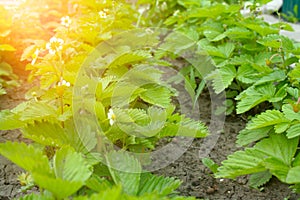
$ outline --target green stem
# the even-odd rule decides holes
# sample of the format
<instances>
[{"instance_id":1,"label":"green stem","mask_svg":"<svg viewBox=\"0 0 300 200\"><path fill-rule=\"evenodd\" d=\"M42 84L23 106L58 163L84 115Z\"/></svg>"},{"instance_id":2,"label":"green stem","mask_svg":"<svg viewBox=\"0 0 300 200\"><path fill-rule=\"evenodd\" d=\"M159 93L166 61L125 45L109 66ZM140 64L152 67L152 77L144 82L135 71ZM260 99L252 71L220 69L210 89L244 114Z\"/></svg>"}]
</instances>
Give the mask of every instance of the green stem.
<instances>
[{"instance_id":1,"label":"green stem","mask_svg":"<svg viewBox=\"0 0 300 200\"><path fill-rule=\"evenodd\" d=\"M59 57L59 61L60 67L59 65L60 77L60 87L63 87L63 70L64 72L63 67L63 61L61 52L59 51L58 53ZM61 114L62 116L64 113L64 105L63 92L60 96L60 100ZM61 124L64 129L64 123L62 120Z\"/></svg>"}]
</instances>

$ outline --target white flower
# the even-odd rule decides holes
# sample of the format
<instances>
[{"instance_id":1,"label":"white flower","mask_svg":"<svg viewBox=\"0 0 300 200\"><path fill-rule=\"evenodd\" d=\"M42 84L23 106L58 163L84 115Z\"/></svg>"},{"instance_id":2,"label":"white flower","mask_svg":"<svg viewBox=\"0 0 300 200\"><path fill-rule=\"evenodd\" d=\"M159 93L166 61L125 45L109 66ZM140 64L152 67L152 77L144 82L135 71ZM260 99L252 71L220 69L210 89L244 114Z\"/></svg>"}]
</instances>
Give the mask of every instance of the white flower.
<instances>
[{"instance_id":1,"label":"white flower","mask_svg":"<svg viewBox=\"0 0 300 200\"><path fill-rule=\"evenodd\" d=\"M40 53L39 49L36 49L33 55L32 54L32 58L31 65L34 65L35 64L37 59L39 55L39 51Z\"/></svg>"},{"instance_id":2,"label":"white flower","mask_svg":"<svg viewBox=\"0 0 300 200\"><path fill-rule=\"evenodd\" d=\"M71 20L69 16L64 16L66 17L62 17L61 20L61 24L66 27L69 27L72 21Z\"/></svg>"},{"instance_id":3,"label":"white flower","mask_svg":"<svg viewBox=\"0 0 300 200\"><path fill-rule=\"evenodd\" d=\"M63 80L59 82L58 81L58 86L65 86L70 87L71 83L70 85L70 82L65 81L67 80Z\"/></svg>"},{"instance_id":4,"label":"white flower","mask_svg":"<svg viewBox=\"0 0 300 200\"><path fill-rule=\"evenodd\" d=\"M103 11L99 11L98 13L100 17L101 18L106 19L107 17L107 12L105 10L108 10L106 9L104 10Z\"/></svg>"},{"instance_id":5,"label":"white flower","mask_svg":"<svg viewBox=\"0 0 300 200\"><path fill-rule=\"evenodd\" d=\"M173 16L178 16L178 15L180 12L180 10L176 10L173 14Z\"/></svg>"},{"instance_id":6,"label":"white flower","mask_svg":"<svg viewBox=\"0 0 300 200\"><path fill-rule=\"evenodd\" d=\"M64 41L62 39L54 37L53 37L49 40L51 41L46 44L46 49L48 49L50 54L55 54L57 51L62 50L62 46L64 43Z\"/></svg>"},{"instance_id":7,"label":"white flower","mask_svg":"<svg viewBox=\"0 0 300 200\"><path fill-rule=\"evenodd\" d=\"M116 116L111 108L110 107L108 114L107 113L109 121L109 122L111 126L115 123L116 117Z\"/></svg>"},{"instance_id":8,"label":"white flower","mask_svg":"<svg viewBox=\"0 0 300 200\"><path fill-rule=\"evenodd\" d=\"M161 11L166 11L168 8L168 6L166 2L163 2L160 7Z\"/></svg>"}]
</instances>

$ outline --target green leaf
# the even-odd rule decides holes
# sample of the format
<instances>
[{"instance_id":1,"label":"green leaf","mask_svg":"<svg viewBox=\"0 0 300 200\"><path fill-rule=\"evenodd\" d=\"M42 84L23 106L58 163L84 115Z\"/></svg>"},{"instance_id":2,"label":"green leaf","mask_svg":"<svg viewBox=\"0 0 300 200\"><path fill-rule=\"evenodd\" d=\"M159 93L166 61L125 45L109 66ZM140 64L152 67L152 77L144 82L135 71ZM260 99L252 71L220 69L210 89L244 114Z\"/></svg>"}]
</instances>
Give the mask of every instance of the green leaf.
<instances>
[{"instance_id":1,"label":"green leaf","mask_svg":"<svg viewBox=\"0 0 300 200\"><path fill-rule=\"evenodd\" d=\"M300 136L300 124L294 124L296 125L291 125L289 129L287 131L287 135L285 135L289 138L287 139L290 139Z\"/></svg>"},{"instance_id":2,"label":"green leaf","mask_svg":"<svg viewBox=\"0 0 300 200\"><path fill-rule=\"evenodd\" d=\"M286 84L278 88L277 89L277 90L274 96L270 99L269 98L269 102L275 103L281 101L286 97L287 93L286 89L287 85L288 84Z\"/></svg>"},{"instance_id":3,"label":"green leaf","mask_svg":"<svg viewBox=\"0 0 300 200\"><path fill-rule=\"evenodd\" d=\"M251 19L251 21L249 21L250 19L249 20L245 20L243 21L244 23L243 25L251 30L252 30L258 33L263 36L266 36L270 34L278 34L278 32L279 32L277 28L270 27L270 26L265 23L263 24L259 24Z\"/></svg>"},{"instance_id":4,"label":"green leaf","mask_svg":"<svg viewBox=\"0 0 300 200\"><path fill-rule=\"evenodd\" d=\"M291 87L287 87L287 90L288 94L289 94L296 99L299 97L299 90L296 88Z\"/></svg>"},{"instance_id":5,"label":"green leaf","mask_svg":"<svg viewBox=\"0 0 300 200\"><path fill-rule=\"evenodd\" d=\"M292 192L294 192L299 194L300 192L300 184L296 184L289 187L294 191Z\"/></svg>"},{"instance_id":6,"label":"green leaf","mask_svg":"<svg viewBox=\"0 0 300 200\"><path fill-rule=\"evenodd\" d=\"M12 110L12 112L19 114L20 116L19 120L23 121L27 121L31 122L35 120L53 119L52 118L56 119L58 115L57 114L55 109L51 106L45 103L41 102L27 102L23 104L21 104Z\"/></svg>"},{"instance_id":7,"label":"green leaf","mask_svg":"<svg viewBox=\"0 0 300 200\"><path fill-rule=\"evenodd\" d=\"M0 96L6 94L6 92L0 85ZM1 125L0 124L0 126L1 126Z\"/></svg>"},{"instance_id":8,"label":"green leaf","mask_svg":"<svg viewBox=\"0 0 300 200\"><path fill-rule=\"evenodd\" d=\"M294 50L294 46L292 41L286 37L285 37L281 35L276 34L272 34L262 38L263 39L258 40L257 42L267 47L277 48L277 49L281 48L286 51L290 51Z\"/></svg>"},{"instance_id":9,"label":"green leaf","mask_svg":"<svg viewBox=\"0 0 300 200\"><path fill-rule=\"evenodd\" d=\"M138 194L140 196L147 194L155 193L161 196L165 196L171 194L176 189L180 186L181 182L180 180L177 180L174 178L165 177L152 175L151 173L143 173L141 176L141 180L139 189Z\"/></svg>"},{"instance_id":10,"label":"green leaf","mask_svg":"<svg viewBox=\"0 0 300 200\"><path fill-rule=\"evenodd\" d=\"M24 126L25 124L25 123L19 120L17 115L13 113L8 110L2 110L0 113L0 130L11 130L20 128Z\"/></svg>"},{"instance_id":11,"label":"green leaf","mask_svg":"<svg viewBox=\"0 0 300 200\"><path fill-rule=\"evenodd\" d=\"M64 147L59 150L56 153L53 159L54 165L54 171L57 178L61 178L63 180L74 182L80 182L83 184L90 177L92 173L91 166L89 166L80 153L75 152L72 148L68 147Z\"/></svg>"},{"instance_id":12,"label":"green leaf","mask_svg":"<svg viewBox=\"0 0 300 200\"><path fill-rule=\"evenodd\" d=\"M216 93L220 93L226 89L232 82L236 75L236 70L234 66L232 65L227 65L214 71L209 75L208 75L207 79L212 80L213 80L213 87Z\"/></svg>"},{"instance_id":13,"label":"green leaf","mask_svg":"<svg viewBox=\"0 0 300 200\"><path fill-rule=\"evenodd\" d=\"M247 129L256 129L270 126L275 125L282 123L286 123L290 121L284 117L283 113L277 110L267 110L267 111L263 113L252 119L250 123L247 124Z\"/></svg>"},{"instance_id":14,"label":"green leaf","mask_svg":"<svg viewBox=\"0 0 300 200\"><path fill-rule=\"evenodd\" d=\"M116 58L109 64L108 68L116 67L126 65L124 64L135 63L149 58L152 56L148 53L150 52L142 51L138 51L134 52L127 52L121 55L120 55Z\"/></svg>"},{"instance_id":15,"label":"green leaf","mask_svg":"<svg viewBox=\"0 0 300 200\"><path fill-rule=\"evenodd\" d=\"M155 107L152 107L148 108L148 113L150 120L150 122L142 126L137 126L135 123L133 129L131 132L136 132L137 135L143 134L141 135L148 137L146 138L152 137L158 134L163 127L167 119L166 113L164 109L159 108ZM130 132L130 130L128 131Z\"/></svg>"},{"instance_id":16,"label":"green leaf","mask_svg":"<svg viewBox=\"0 0 300 200\"><path fill-rule=\"evenodd\" d=\"M268 182L272 178L272 174L268 171L262 171L264 172L259 172L251 175L251 176L249 180L249 186L253 188L258 188L262 186Z\"/></svg>"},{"instance_id":17,"label":"green leaf","mask_svg":"<svg viewBox=\"0 0 300 200\"><path fill-rule=\"evenodd\" d=\"M49 173L51 172L48 162L48 158L44 155L42 150L32 146L33 145L26 145L25 143L7 142L5 143L0 143L0 154L7 158L22 168L26 170L31 172L36 169Z\"/></svg>"},{"instance_id":18,"label":"green leaf","mask_svg":"<svg viewBox=\"0 0 300 200\"><path fill-rule=\"evenodd\" d=\"M209 158L202 158L202 160L201 160L203 164L204 165L210 169L213 173L217 173L218 169L219 166L211 159Z\"/></svg>"},{"instance_id":19,"label":"green leaf","mask_svg":"<svg viewBox=\"0 0 300 200\"><path fill-rule=\"evenodd\" d=\"M86 180L92 175L91 166L87 164L80 153L75 152L72 148L68 147L64 147L57 151L53 159L54 175L49 173L41 173L41 169L36 169L32 174L34 181L39 187L49 191L57 198L63 199L69 196L77 191L84 185Z\"/></svg>"},{"instance_id":20,"label":"green leaf","mask_svg":"<svg viewBox=\"0 0 300 200\"><path fill-rule=\"evenodd\" d=\"M275 86L271 83L267 83L265 84L256 86L252 86L240 93L236 98L236 100L240 101L237 104L237 114L240 114L245 112L256 106L262 102L270 100L275 96L276 90Z\"/></svg>"},{"instance_id":21,"label":"green leaf","mask_svg":"<svg viewBox=\"0 0 300 200\"><path fill-rule=\"evenodd\" d=\"M106 161L113 180L115 184L121 184L123 187L124 192L131 195L137 195L139 190L140 175L142 171L142 169L140 163L132 156L125 152L117 152L113 151L106 155Z\"/></svg>"},{"instance_id":22,"label":"green leaf","mask_svg":"<svg viewBox=\"0 0 300 200\"><path fill-rule=\"evenodd\" d=\"M270 157L264 161L264 165L265 165L267 169L269 169L272 174L277 177L280 181L285 182L286 182L286 178L290 167L286 165L285 164L284 162L276 158Z\"/></svg>"},{"instance_id":23,"label":"green leaf","mask_svg":"<svg viewBox=\"0 0 300 200\"><path fill-rule=\"evenodd\" d=\"M83 185L84 184L80 181L73 181L73 182L61 179L62 178L56 178L52 176L44 174L42 174L38 171L32 174L34 181L39 187L47 190L53 194L56 198L63 199L73 194L80 189Z\"/></svg>"},{"instance_id":24,"label":"green leaf","mask_svg":"<svg viewBox=\"0 0 300 200\"><path fill-rule=\"evenodd\" d=\"M1 62L0 65L0 76L11 76L13 72L13 70L10 64L9 64L5 62Z\"/></svg>"},{"instance_id":25,"label":"green leaf","mask_svg":"<svg viewBox=\"0 0 300 200\"><path fill-rule=\"evenodd\" d=\"M291 79L295 81L299 81L300 77L300 65L298 64L297 63L296 67L289 72L288 75Z\"/></svg>"},{"instance_id":26,"label":"green leaf","mask_svg":"<svg viewBox=\"0 0 300 200\"><path fill-rule=\"evenodd\" d=\"M293 161L293 166L295 167L296 166L300 166L300 153L298 153L296 157L295 155L295 159Z\"/></svg>"},{"instance_id":27,"label":"green leaf","mask_svg":"<svg viewBox=\"0 0 300 200\"><path fill-rule=\"evenodd\" d=\"M214 30L204 30L204 32L203 33L206 38L210 41L215 42L223 39L227 36L222 32L221 32Z\"/></svg>"},{"instance_id":28,"label":"green leaf","mask_svg":"<svg viewBox=\"0 0 300 200\"><path fill-rule=\"evenodd\" d=\"M16 51L16 49L12 46L8 44L0 44L0 51Z\"/></svg>"},{"instance_id":29,"label":"green leaf","mask_svg":"<svg viewBox=\"0 0 300 200\"><path fill-rule=\"evenodd\" d=\"M240 81L247 84L255 83L258 79L257 75L258 73L258 71L253 68L250 64L244 64L238 68L238 70L236 78Z\"/></svg>"},{"instance_id":30,"label":"green leaf","mask_svg":"<svg viewBox=\"0 0 300 200\"><path fill-rule=\"evenodd\" d=\"M97 192L101 192L109 189L110 187L111 189L112 184L105 178L101 178L94 173L86 182L86 186L91 189Z\"/></svg>"},{"instance_id":31,"label":"green leaf","mask_svg":"<svg viewBox=\"0 0 300 200\"><path fill-rule=\"evenodd\" d=\"M134 122L144 124L148 122L149 121L149 117L146 112L145 110L141 109L126 109L127 114L131 117ZM150 106L149 110L151 108Z\"/></svg>"},{"instance_id":32,"label":"green leaf","mask_svg":"<svg viewBox=\"0 0 300 200\"><path fill-rule=\"evenodd\" d=\"M238 11L239 10L239 6L235 5L227 5L219 4L216 4L208 6L199 8L197 8L193 9L191 13L190 12L188 18L210 18L214 19L220 16L224 13L225 14L234 13Z\"/></svg>"},{"instance_id":33,"label":"green leaf","mask_svg":"<svg viewBox=\"0 0 300 200\"><path fill-rule=\"evenodd\" d=\"M228 42L223 45L219 46L218 45L219 50L223 53L224 56L225 54L226 58L229 58L233 52L235 48L235 45L232 43Z\"/></svg>"},{"instance_id":34,"label":"green leaf","mask_svg":"<svg viewBox=\"0 0 300 200\"><path fill-rule=\"evenodd\" d=\"M292 184L300 183L300 166L296 166L296 167L291 168L288 173L286 180L287 183Z\"/></svg>"},{"instance_id":35,"label":"green leaf","mask_svg":"<svg viewBox=\"0 0 300 200\"><path fill-rule=\"evenodd\" d=\"M71 119L65 122L65 127L64 129L66 133L64 133L68 136L67 140L67 144L71 145L77 152L87 153L94 149L97 143L96 133L93 130L92 126L96 126L95 123L98 123L93 119L88 118L84 119L78 120L76 122L76 128L73 119Z\"/></svg>"},{"instance_id":36,"label":"green leaf","mask_svg":"<svg viewBox=\"0 0 300 200\"><path fill-rule=\"evenodd\" d=\"M18 198L20 200L54 200L56 199L52 196L48 195L44 195L32 193Z\"/></svg>"},{"instance_id":37,"label":"green leaf","mask_svg":"<svg viewBox=\"0 0 300 200\"><path fill-rule=\"evenodd\" d=\"M260 151L264 153L270 157L273 158L277 159L283 163L287 166L290 166L293 158L296 152L298 144L298 138L290 139L288 139L285 135L279 134L271 134L269 138L264 139L255 145L255 149Z\"/></svg>"},{"instance_id":38,"label":"green leaf","mask_svg":"<svg viewBox=\"0 0 300 200\"><path fill-rule=\"evenodd\" d=\"M32 45L30 46L29 46L23 50L23 51L20 61L22 61L26 60L32 56L37 48L37 47L36 45Z\"/></svg>"},{"instance_id":39,"label":"green leaf","mask_svg":"<svg viewBox=\"0 0 300 200\"><path fill-rule=\"evenodd\" d=\"M276 70L269 74L264 76L255 83L255 85L258 85L263 84L269 82L278 82L282 81L286 79L286 75L285 71L281 70Z\"/></svg>"},{"instance_id":40,"label":"green leaf","mask_svg":"<svg viewBox=\"0 0 300 200\"><path fill-rule=\"evenodd\" d=\"M300 113L298 112L294 112L292 105L288 104L286 104L282 106L282 110L284 114L284 117L290 120L291 121L295 120L300 121Z\"/></svg>"},{"instance_id":41,"label":"green leaf","mask_svg":"<svg viewBox=\"0 0 300 200\"><path fill-rule=\"evenodd\" d=\"M186 118L185 116L177 114L175 114L168 118L168 119L162 131L161 131L159 136L160 138L170 136L177 136L194 137L198 138L205 137L209 134L207 128L202 122L193 120L194 119Z\"/></svg>"},{"instance_id":42,"label":"green leaf","mask_svg":"<svg viewBox=\"0 0 300 200\"><path fill-rule=\"evenodd\" d=\"M124 200L122 199L130 200L126 198L124 194L122 194L122 187L120 186L115 186L111 188L108 188L99 192L100 193L92 194L91 196L87 196L75 197L74 200L109 200Z\"/></svg>"},{"instance_id":43,"label":"green leaf","mask_svg":"<svg viewBox=\"0 0 300 200\"><path fill-rule=\"evenodd\" d=\"M241 131L237 137L237 139L236 143L240 146L244 146L250 144L250 143L258 141L262 139L263 138L267 137L269 132L270 132L271 128L272 127L262 127L264 128L259 128L254 130L244 129Z\"/></svg>"},{"instance_id":44,"label":"green leaf","mask_svg":"<svg viewBox=\"0 0 300 200\"><path fill-rule=\"evenodd\" d=\"M66 133L62 127L60 125L47 122L35 122L37 123L30 125L32 124L25 126L27 127L22 128L22 134L23 132L25 138L28 138L38 143L42 144L46 146L61 146L64 144L69 144L68 137Z\"/></svg>"},{"instance_id":45,"label":"green leaf","mask_svg":"<svg viewBox=\"0 0 300 200\"><path fill-rule=\"evenodd\" d=\"M153 105L159 106L163 108L165 108L169 106L171 101L171 93L169 89L165 87L156 85L150 85L148 86L147 86L142 87L146 89L147 90L139 95L142 100Z\"/></svg>"},{"instance_id":46,"label":"green leaf","mask_svg":"<svg viewBox=\"0 0 300 200\"><path fill-rule=\"evenodd\" d=\"M241 27L232 27L234 28L229 28L225 33L225 35L231 39L231 40L244 39L250 39L254 37L254 36L253 32L249 31L247 28Z\"/></svg>"},{"instance_id":47,"label":"green leaf","mask_svg":"<svg viewBox=\"0 0 300 200\"><path fill-rule=\"evenodd\" d=\"M235 177L247 174L251 174L261 172L266 170L266 169L263 165L263 161L264 157L266 154L259 151L255 149L249 148L248 148L244 150L246 151L237 151L233 154L228 156L227 160L223 161L221 166L218 168L218 172L215 174L217 178L235 178Z\"/></svg>"}]
</instances>

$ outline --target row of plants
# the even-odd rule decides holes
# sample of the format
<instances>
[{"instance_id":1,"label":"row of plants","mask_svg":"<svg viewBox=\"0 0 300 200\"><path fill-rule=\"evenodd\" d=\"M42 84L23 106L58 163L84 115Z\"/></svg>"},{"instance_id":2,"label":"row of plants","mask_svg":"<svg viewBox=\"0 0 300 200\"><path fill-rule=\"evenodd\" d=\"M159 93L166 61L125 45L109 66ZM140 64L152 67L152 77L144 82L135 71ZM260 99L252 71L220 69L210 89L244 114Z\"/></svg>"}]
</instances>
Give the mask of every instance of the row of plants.
<instances>
[{"instance_id":1,"label":"row of plants","mask_svg":"<svg viewBox=\"0 0 300 200\"><path fill-rule=\"evenodd\" d=\"M166 42L164 46L168 52L157 51L154 46L160 44L161 36L154 31L130 31L139 27L165 27L175 30L198 47L197 55L209 55L216 68L211 72L206 72L190 66L181 70L194 102L203 89L203 83L211 82L216 93L226 92L226 102L217 109L215 113L240 114L247 116L249 121L245 129L238 135L237 144L246 148L231 155L216 169L214 163L205 162L215 173L218 178L235 178L242 175L251 174L250 183L251 187L262 187L273 175L281 181L292 185L295 192L300 192L299 119L299 44L279 34L279 30L293 30L286 23L267 24L260 17L258 6L268 1L255 1L250 6L251 14L245 17L239 12L243 7L242 2L230 1L179 1L139 1L133 5L123 2L108 1L104 2L73 0L66 3L59 1L47 1L42 13L38 11L39 7L32 4L29 10L25 4L18 9L27 11L18 17L24 18L26 13L34 13L40 28L41 36L25 35L20 41L27 37L27 49L21 48L20 60L28 63L26 67L30 72L29 80L40 79L39 85L26 92L27 101L10 110L3 110L0 114L0 130L20 129L25 137L32 140L32 144L6 142L0 145L0 153L13 161L28 172L19 177L26 190L37 185L40 189L40 193L27 195L23 199L36 199L41 197L52 199L74 198L85 199L95 198L124 199L182 198L173 193L181 183L176 179L155 176L143 169L143 165L149 164L150 156L160 138L176 136L205 137L209 133L203 123L191 119L177 112L176 105L173 100L177 95L176 91L169 82L163 79L164 70L153 66L173 67L165 57L176 51ZM126 41L121 40L116 35L127 30ZM191 46L187 44L175 50L179 51ZM1 27L4 31L8 29L5 23ZM125 91L132 91L130 98ZM146 43L148 48L139 48ZM170 55L173 59L179 55ZM141 158L137 155L148 155Z\"/></svg>"},{"instance_id":2,"label":"row of plants","mask_svg":"<svg viewBox=\"0 0 300 200\"><path fill-rule=\"evenodd\" d=\"M207 82L211 82L216 93L226 92L226 103L215 111L218 112L226 110L227 114L236 114L245 116L249 121L246 127L239 134L237 138L237 145L246 147L245 149L228 156L227 160L223 161L221 166L217 168L215 163L208 159L203 160L206 165L211 168L217 178L235 178L239 176L251 174L250 185L257 188L262 186L274 176L284 183L290 184L294 192L300 193L300 164L299 137L300 133L299 116L299 70L300 44L278 33L282 30L293 31L288 24L280 22L271 25L265 22L261 16L259 6L269 1L255 1L247 7L251 11L249 15L243 16L240 11L244 8L242 4L228 4L221 1L195 1L191 0L179 1L159 1L156 5L152 4L147 15L159 16L160 11L155 8L157 4L169 11L164 13L165 20L161 21L157 18L150 22L162 26L171 27L195 39L199 48L199 54L209 54L216 69L204 77L198 76Z\"/></svg>"},{"instance_id":3,"label":"row of plants","mask_svg":"<svg viewBox=\"0 0 300 200\"><path fill-rule=\"evenodd\" d=\"M53 33L53 31L59 23L60 19L58 10L62 12L66 7L60 5L60 1L51 1L37 2L28 0L26 4L33 5L29 10L25 4L21 4L19 8L16 10L12 7L10 8L0 7L1 12L0 37L0 63L1 61L0 86L1 90L0 94L6 94L5 88L14 87L19 85L18 77L25 79L28 74L24 70L25 65L28 63L22 56L24 50L29 46L34 43L38 44L42 40L48 39Z\"/></svg>"},{"instance_id":4,"label":"row of plants","mask_svg":"<svg viewBox=\"0 0 300 200\"><path fill-rule=\"evenodd\" d=\"M0 96L6 94L6 88L17 86L18 86L18 82L17 81L18 77L13 73L13 69L11 65L11 60L7 58L10 54L16 50L8 41L8 37L11 32L12 21L11 17L8 12L2 7L0 7L1 18L0 23L0 75Z\"/></svg>"},{"instance_id":5,"label":"row of plants","mask_svg":"<svg viewBox=\"0 0 300 200\"><path fill-rule=\"evenodd\" d=\"M154 48L159 44L161 35L150 29L135 32L130 31L145 23L140 13L129 4L122 1L71 0L73 1L45 1L40 12L40 5L36 5L34 1L28 1L16 10L19 20L24 20L26 13L33 13L41 29L41 36L23 35L29 38L28 45L20 56L20 60L27 63L26 69L30 71L28 81L39 80L38 84L29 90L25 95L26 101L10 110L1 110L0 115L0 130L20 129L25 138L31 139L31 143L6 142L0 144L0 153L27 171L19 176L23 192L36 186L40 189L37 194L25 194L20 199L174 199L195 199L187 197L180 197L175 191L180 185L181 181L174 178L153 175L144 168L151 163L151 154L160 138L179 136L200 138L208 135L208 129L203 123L179 113L174 100L178 94L171 83L163 79L164 69L172 67L171 63L161 58L168 54ZM117 33L128 31L124 41ZM162 69L154 66L161 65ZM128 91L132 92L128 97Z\"/></svg>"}]
</instances>

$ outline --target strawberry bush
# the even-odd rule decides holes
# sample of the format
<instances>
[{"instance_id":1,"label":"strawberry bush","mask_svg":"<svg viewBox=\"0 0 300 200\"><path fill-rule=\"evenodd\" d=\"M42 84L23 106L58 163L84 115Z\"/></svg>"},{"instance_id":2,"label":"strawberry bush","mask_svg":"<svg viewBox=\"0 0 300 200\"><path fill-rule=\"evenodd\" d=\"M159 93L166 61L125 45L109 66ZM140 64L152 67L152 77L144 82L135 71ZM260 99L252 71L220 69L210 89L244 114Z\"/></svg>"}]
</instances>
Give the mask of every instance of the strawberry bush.
<instances>
[{"instance_id":1,"label":"strawberry bush","mask_svg":"<svg viewBox=\"0 0 300 200\"><path fill-rule=\"evenodd\" d=\"M14 74L12 64L13 64L13 60L9 58L8 58L12 53L16 51L16 48L12 45L10 41L10 37L12 26L12 18L8 12L6 11L4 7L0 7L1 16L0 27L0 80L0 95L6 94L6 92L5 88L11 87L14 86L18 86L18 76Z\"/></svg>"},{"instance_id":2,"label":"strawberry bush","mask_svg":"<svg viewBox=\"0 0 300 200\"><path fill-rule=\"evenodd\" d=\"M241 10L244 6L233 2L203 1L199 2L191 1L173 1L168 4L172 11L166 14L167 19L163 22L157 21L151 22L163 26L172 27L198 40L197 44L201 53L210 55L216 69L204 77L199 77L207 82L211 82L216 93L226 92L226 103L217 109L217 113L226 110L227 114L245 114L250 119L245 129L238 135L237 142L238 146L247 146L244 151L240 151L228 156L228 159L222 162L222 166L216 169L216 164L204 158L203 162L213 170L217 178L235 178L242 175L252 174L250 181L251 187L262 187L273 175L281 181L290 184L294 191L299 193L299 129L298 131L299 91L298 71L299 67L299 43L279 34L279 30L293 30L290 26L282 22L269 25L261 18L259 5L268 1L255 1L247 7L250 13L246 16L242 15ZM147 15L152 15L155 9L154 4Z\"/></svg>"},{"instance_id":3,"label":"strawberry bush","mask_svg":"<svg viewBox=\"0 0 300 200\"><path fill-rule=\"evenodd\" d=\"M47 32L39 38L32 38L20 57L20 61L27 62L26 69L30 71L28 81L39 80L38 84L29 90L25 96L27 100L11 110L1 110L0 130L20 129L24 137L32 140L31 144L8 142L0 144L0 153L27 171L19 177L24 191L35 186L40 188L39 194L30 194L20 198L31 198L60 199L69 198L88 199L92 198L139 199L159 198L166 199L190 199L174 195L174 190L179 187L181 181L171 178L156 176L144 170L142 166L150 162L150 154L155 148L156 144L161 138L178 136L191 137L204 137L208 135L208 128L201 122L179 113L173 100L178 95L172 85L161 78L165 71L154 66L159 64L163 68L169 68L173 65L156 55L155 45L159 43L159 36L154 32L152 41L147 34L139 38L140 43L146 42L148 48L133 45L129 46L118 39L118 34L135 28L139 15L129 3L109 1L104 2L79 0L61 4L61 1L46 2L45 14L38 11L38 5L32 5L27 12L38 14L39 21L46 20L39 26ZM133 41L146 32L138 32L125 38ZM95 130L95 122L99 128ZM102 50L104 54L97 54ZM138 154L145 155L141 158ZM149 28L149 34L153 33Z\"/></svg>"},{"instance_id":4,"label":"strawberry bush","mask_svg":"<svg viewBox=\"0 0 300 200\"><path fill-rule=\"evenodd\" d=\"M204 164L211 168L217 178L234 178L238 176L251 174L250 185L257 188L262 186L274 176L283 182L291 185L295 192L300 193L300 155L299 151L300 123L299 70L300 44L280 34L280 30L292 30L291 26L282 22L270 25L261 18L259 6L268 0L255 1L247 7L250 11L246 17L240 13L244 5L236 1L186 0L168 1L155 1L142 0L135 3L109 0L103 1L92 0L46 1L40 3L29 0L15 9L16 15L11 16L8 9L1 8L0 33L0 94L6 94L2 87L17 86L17 76L12 73L14 68L24 68L29 72L28 81L38 83L25 94L26 101L12 109L0 111L0 130L20 129L24 137L30 139L30 144L12 142L0 143L0 153L27 171L18 177L25 191L37 185L40 193L24 195L22 199L195 199L192 197L179 197L175 191L182 181L169 177L157 176L146 170L145 166L151 165L151 156L161 139L179 136L189 138L203 138L210 134L204 123L181 112L175 99L181 97L174 85L178 79L182 80L194 106L206 85L211 85L216 94L226 93L226 100L215 109L215 114L244 115L249 121L246 127L238 134L237 145L246 147L232 154L218 166L210 159L203 159ZM212 67L193 66L188 62L196 58L199 62L208 57ZM172 61L185 60L176 76L167 75L168 70L176 68ZM24 20L35 25L32 29L26 27Z\"/></svg>"}]
</instances>

